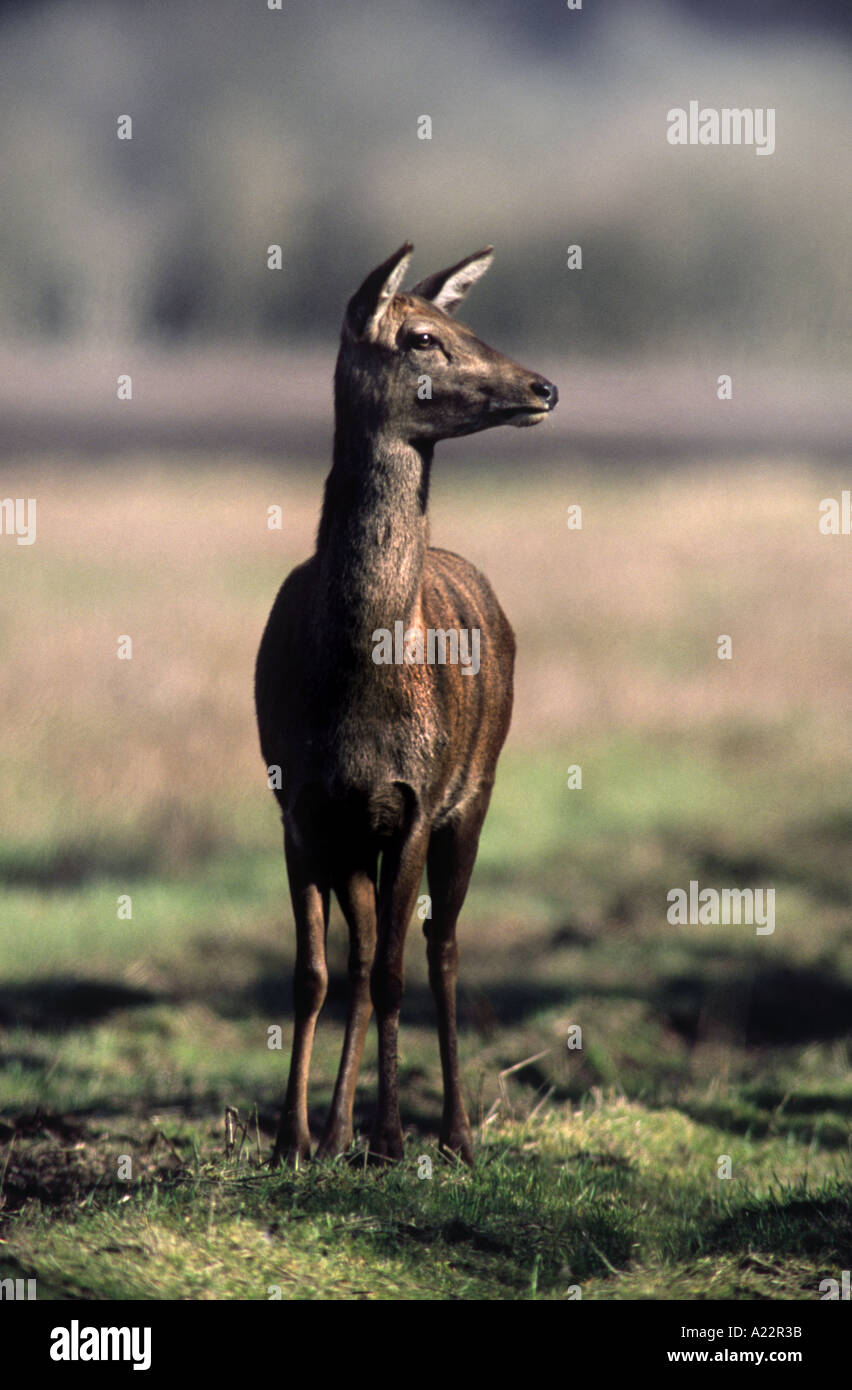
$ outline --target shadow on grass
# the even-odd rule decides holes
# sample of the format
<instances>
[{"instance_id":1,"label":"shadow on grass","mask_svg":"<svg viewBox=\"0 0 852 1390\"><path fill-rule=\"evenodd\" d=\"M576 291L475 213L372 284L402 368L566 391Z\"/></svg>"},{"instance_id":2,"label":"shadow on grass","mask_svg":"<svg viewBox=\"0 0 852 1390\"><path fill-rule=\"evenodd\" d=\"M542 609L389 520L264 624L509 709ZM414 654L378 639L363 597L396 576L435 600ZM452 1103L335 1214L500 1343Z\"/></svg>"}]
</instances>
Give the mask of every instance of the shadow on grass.
<instances>
[{"instance_id":1,"label":"shadow on grass","mask_svg":"<svg viewBox=\"0 0 852 1390\"><path fill-rule=\"evenodd\" d=\"M146 989L129 986L121 982L59 977L0 987L0 1025L25 1027L34 1031L54 1031L97 1023L119 1010L144 1007L157 1001L158 996Z\"/></svg>"},{"instance_id":2,"label":"shadow on grass","mask_svg":"<svg viewBox=\"0 0 852 1390\"><path fill-rule=\"evenodd\" d=\"M683 1113L700 1124L709 1125L719 1130L744 1136L752 1140L785 1136L807 1146L818 1139L820 1147L825 1150L840 1150L848 1148L850 1129L848 1114L850 1108L832 1096L822 1097L823 1110L797 1114L792 1106L781 1111L759 1109L751 1106L740 1096L734 1096L730 1101L704 1102L680 1101L678 1107Z\"/></svg>"},{"instance_id":3,"label":"shadow on grass","mask_svg":"<svg viewBox=\"0 0 852 1390\"><path fill-rule=\"evenodd\" d=\"M718 1039L748 1048L800 1045L848 1036L852 1025L852 985L837 977L829 966L768 965L755 952L711 952L697 944L695 969L665 978L619 982L593 988L595 996L644 1003L652 1017L692 1045ZM223 1018L237 1021L254 1017L292 1019L292 978L289 960L269 948L241 945L235 949L200 942L198 963L193 958L173 972L174 987L156 990L119 981L62 976L0 986L0 1024L48 1032L95 1024L117 1012L152 1005L201 1003ZM528 1023L534 1016L571 1005L579 992L563 979L541 980L540 975L525 982L517 978L459 984L459 1028L474 1029L485 1039ZM428 984L410 981L405 988L403 1024L430 1029L435 1026L434 1002ZM349 985L345 971L331 971L322 1021L342 1026L347 1016Z\"/></svg>"},{"instance_id":4,"label":"shadow on grass","mask_svg":"<svg viewBox=\"0 0 852 1390\"><path fill-rule=\"evenodd\" d=\"M747 1047L790 1045L829 1040L848 1035L852 1026L852 987L825 969L779 965L767 966L755 960L738 962L736 970L717 972L714 979L700 974L682 975L663 983L657 994L657 1008L673 1030L692 1043L715 1036L733 1038Z\"/></svg>"},{"instance_id":5,"label":"shadow on grass","mask_svg":"<svg viewBox=\"0 0 852 1390\"><path fill-rule=\"evenodd\" d=\"M749 1204L711 1225L701 1239L701 1253L720 1252L770 1251L775 1255L806 1255L848 1261L852 1240L852 1187L848 1186L835 1196L797 1196L793 1194L783 1198L769 1197L762 1202Z\"/></svg>"}]
</instances>

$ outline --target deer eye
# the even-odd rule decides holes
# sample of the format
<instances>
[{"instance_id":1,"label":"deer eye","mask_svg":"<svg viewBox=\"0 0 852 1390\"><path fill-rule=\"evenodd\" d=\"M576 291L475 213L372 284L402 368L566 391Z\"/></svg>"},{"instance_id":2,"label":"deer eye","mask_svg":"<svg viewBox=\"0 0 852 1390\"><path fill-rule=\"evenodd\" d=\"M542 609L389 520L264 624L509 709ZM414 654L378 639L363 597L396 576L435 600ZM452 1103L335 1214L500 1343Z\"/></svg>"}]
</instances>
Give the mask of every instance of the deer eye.
<instances>
[{"instance_id":1,"label":"deer eye","mask_svg":"<svg viewBox=\"0 0 852 1390\"><path fill-rule=\"evenodd\" d=\"M425 332L413 332L408 335L408 345L415 349L428 349L437 345L437 340L432 334Z\"/></svg>"}]
</instances>

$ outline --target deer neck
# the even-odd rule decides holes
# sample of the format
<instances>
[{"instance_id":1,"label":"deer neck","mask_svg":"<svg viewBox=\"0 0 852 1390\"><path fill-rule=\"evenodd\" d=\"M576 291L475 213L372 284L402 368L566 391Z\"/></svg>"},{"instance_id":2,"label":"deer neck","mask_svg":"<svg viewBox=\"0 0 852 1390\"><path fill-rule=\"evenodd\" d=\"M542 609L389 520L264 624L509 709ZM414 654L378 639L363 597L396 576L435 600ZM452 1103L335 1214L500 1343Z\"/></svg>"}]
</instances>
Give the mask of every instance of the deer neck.
<instances>
[{"instance_id":1,"label":"deer neck","mask_svg":"<svg viewBox=\"0 0 852 1390\"><path fill-rule=\"evenodd\" d=\"M419 619L422 577L428 544L427 506L432 445L405 442L381 430L368 433L337 424L333 466L327 480L317 543L321 580L321 601L326 609L324 616L342 647L361 653L373 650L372 633L380 627L392 631L397 620L408 626Z\"/></svg>"}]
</instances>

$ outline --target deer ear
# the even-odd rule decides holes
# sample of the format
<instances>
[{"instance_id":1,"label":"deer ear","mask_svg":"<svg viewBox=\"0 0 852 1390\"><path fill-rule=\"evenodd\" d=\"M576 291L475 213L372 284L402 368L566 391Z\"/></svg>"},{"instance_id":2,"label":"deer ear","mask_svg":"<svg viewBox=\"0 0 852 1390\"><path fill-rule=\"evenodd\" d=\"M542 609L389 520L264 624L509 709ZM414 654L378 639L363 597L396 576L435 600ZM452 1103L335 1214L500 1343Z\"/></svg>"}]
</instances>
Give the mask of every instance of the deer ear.
<instances>
[{"instance_id":1,"label":"deer ear","mask_svg":"<svg viewBox=\"0 0 852 1390\"><path fill-rule=\"evenodd\" d=\"M356 337L375 338L382 319L395 294L399 289L408 267L413 249L411 242L405 242L396 252L372 272L349 302L346 313L346 323Z\"/></svg>"},{"instance_id":2,"label":"deer ear","mask_svg":"<svg viewBox=\"0 0 852 1390\"><path fill-rule=\"evenodd\" d=\"M451 267L436 273L419 282L410 292L431 302L446 313L450 315L472 287L487 271L493 259L493 247L488 246Z\"/></svg>"}]
</instances>

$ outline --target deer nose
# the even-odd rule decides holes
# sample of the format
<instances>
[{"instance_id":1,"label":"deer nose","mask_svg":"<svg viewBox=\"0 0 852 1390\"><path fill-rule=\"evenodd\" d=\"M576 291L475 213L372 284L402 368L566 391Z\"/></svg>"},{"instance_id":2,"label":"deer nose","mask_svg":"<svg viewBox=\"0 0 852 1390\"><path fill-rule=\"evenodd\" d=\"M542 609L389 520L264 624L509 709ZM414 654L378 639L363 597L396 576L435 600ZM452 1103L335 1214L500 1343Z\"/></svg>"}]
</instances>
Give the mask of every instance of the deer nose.
<instances>
[{"instance_id":1,"label":"deer nose","mask_svg":"<svg viewBox=\"0 0 852 1390\"><path fill-rule=\"evenodd\" d=\"M533 382L531 388L535 394L541 398L548 408L552 410L556 405L558 401L558 390L556 386L545 379L540 379Z\"/></svg>"}]
</instances>

